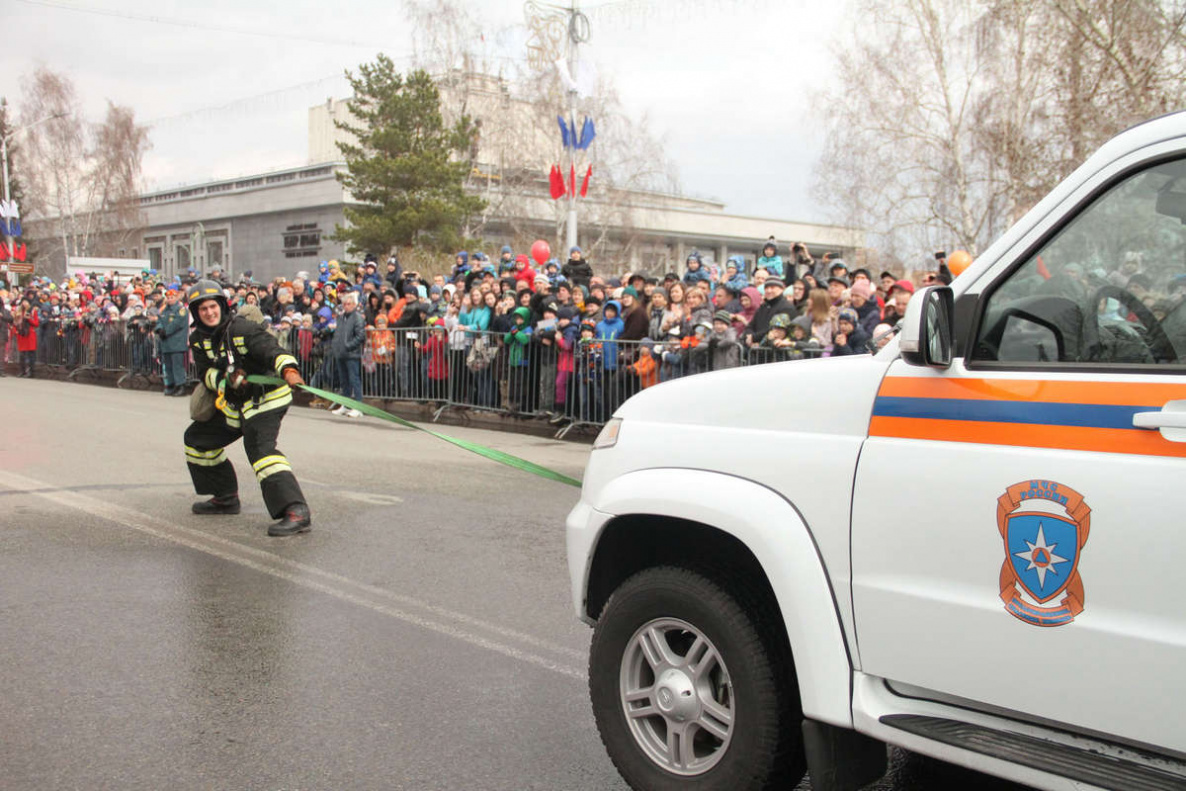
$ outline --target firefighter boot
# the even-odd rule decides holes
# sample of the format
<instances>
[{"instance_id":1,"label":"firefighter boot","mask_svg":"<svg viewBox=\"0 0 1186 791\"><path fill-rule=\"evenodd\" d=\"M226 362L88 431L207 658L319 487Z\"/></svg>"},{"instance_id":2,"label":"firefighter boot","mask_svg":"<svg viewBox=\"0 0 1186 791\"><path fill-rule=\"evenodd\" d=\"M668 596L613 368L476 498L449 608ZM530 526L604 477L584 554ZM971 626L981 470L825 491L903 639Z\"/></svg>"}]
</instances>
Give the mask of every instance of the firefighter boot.
<instances>
[{"instance_id":1,"label":"firefighter boot","mask_svg":"<svg viewBox=\"0 0 1186 791\"><path fill-rule=\"evenodd\" d=\"M286 536L311 531L311 516L308 506L303 503L295 503L287 507L284 514L279 521L269 527L267 535L277 537Z\"/></svg>"},{"instance_id":2,"label":"firefighter boot","mask_svg":"<svg viewBox=\"0 0 1186 791\"><path fill-rule=\"evenodd\" d=\"M231 515L240 513L241 505L237 493L225 496L215 497L209 500L195 503L191 506L193 513L203 515Z\"/></svg>"}]
</instances>

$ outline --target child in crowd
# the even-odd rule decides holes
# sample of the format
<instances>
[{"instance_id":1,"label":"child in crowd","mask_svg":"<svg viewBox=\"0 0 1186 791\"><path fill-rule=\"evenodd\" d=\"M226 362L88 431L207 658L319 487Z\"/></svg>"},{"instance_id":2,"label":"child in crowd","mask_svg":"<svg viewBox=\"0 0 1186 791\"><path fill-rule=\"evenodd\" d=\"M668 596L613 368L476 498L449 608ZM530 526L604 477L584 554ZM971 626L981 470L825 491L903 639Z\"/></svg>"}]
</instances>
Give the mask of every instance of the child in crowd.
<instances>
[{"instance_id":1,"label":"child in crowd","mask_svg":"<svg viewBox=\"0 0 1186 791\"><path fill-rule=\"evenodd\" d=\"M783 270L784 265L782 260L778 253L776 244L773 239L768 239L764 245L761 256L757 259L756 266L757 271L765 271L771 276L782 278L784 273Z\"/></svg>"},{"instance_id":2,"label":"child in crowd","mask_svg":"<svg viewBox=\"0 0 1186 791\"><path fill-rule=\"evenodd\" d=\"M378 395L383 398L388 398L393 394L394 382L392 374L392 366L396 342L393 333L387 329L388 321L385 313L379 312L375 318L375 330L368 333L368 342L371 347L371 352L375 365L375 373Z\"/></svg>"},{"instance_id":3,"label":"child in crowd","mask_svg":"<svg viewBox=\"0 0 1186 791\"><path fill-rule=\"evenodd\" d=\"M860 329L858 313L853 308L844 308L838 312L836 331L833 337L833 356L844 356L867 353L868 336Z\"/></svg>"},{"instance_id":4,"label":"child in crowd","mask_svg":"<svg viewBox=\"0 0 1186 791\"><path fill-rule=\"evenodd\" d=\"M800 359L804 357L819 357L824 345L812 334L813 324L810 316L802 315L791 321L790 336L790 343L786 344L785 348L792 350L794 353L791 359Z\"/></svg>"},{"instance_id":5,"label":"child in crowd","mask_svg":"<svg viewBox=\"0 0 1186 791\"><path fill-rule=\"evenodd\" d=\"M441 319L433 318L427 341L423 345L423 353L427 363L427 398L432 401L443 402L448 398L448 383L449 369L446 345L446 327Z\"/></svg>"},{"instance_id":6,"label":"child in crowd","mask_svg":"<svg viewBox=\"0 0 1186 791\"><path fill-rule=\"evenodd\" d=\"M579 337L580 329L573 321L577 314L576 308L569 306L561 306L557 313L557 329L555 338L558 351L554 411L562 415L572 415L569 399L572 392L573 377L575 372L574 353Z\"/></svg>"},{"instance_id":7,"label":"child in crowd","mask_svg":"<svg viewBox=\"0 0 1186 791\"><path fill-rule=\"evenodd\" d=\"M529 395L530 374L529 370L531 354L529 345L533 331L529 323L531 315L530 308L523 306L515 308L512 314L513 325L503 338L505 344L509 347L508 360L508 400L511 411L530 412Z\"/></svg>"},{"instance_id":8,"label":"child in crowd","mask_svg":"<svg viewBox=\"0 0 1186 791\"><path fill-rule=\"evenodd\" d=\"M732 314L726 310L718 310L712 320L712 332L708 341L711 354L711 370L721 370L740 366L740 347L737 341L737 334L732 325Z\"/></svg>"},{"instance_id":9,"label":"child in crowd","mask_svg":"<svg viewBox=\"0 0 1186 791\"><path fill-rule=\"evenodd\" d=\"M601 411L601 376L602 346L596 340L597 327L595 323L587 319L581 322L579 333L579 344L574 356L574 365L577 370L578 387L577 398L577 415L579 421L602 421L606 416Z\"/></svg>"},{"instance_id":10,"label":"child in crowd","mask_svg":"<svg viewBox=\"0 0 1186 791\"><path fill-rule=\"evenodd\" d=\"M653 353L655 343L649 338L644 338L640 344L636 361L628 367L629 371L638 377L640 387L644 389L658 383L658 366Z\"/></svg>"}]
</instances>

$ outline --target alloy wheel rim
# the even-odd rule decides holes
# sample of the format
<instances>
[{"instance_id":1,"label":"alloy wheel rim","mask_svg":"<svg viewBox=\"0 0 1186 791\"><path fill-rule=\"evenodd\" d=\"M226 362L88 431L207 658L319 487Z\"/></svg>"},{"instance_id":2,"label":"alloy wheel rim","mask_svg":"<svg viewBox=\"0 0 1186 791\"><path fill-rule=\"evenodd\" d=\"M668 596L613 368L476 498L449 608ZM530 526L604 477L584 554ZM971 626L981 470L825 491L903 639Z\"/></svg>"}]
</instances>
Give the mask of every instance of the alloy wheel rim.
<instances>
[{"instance_id":1,"label":"alloy wheel rim","mask_svg":"<svg viewBox=\"0 0 1186 791\"><path fill-rule=\"evenodd\" d=\"M638 629L627 643L621 663L619 688L621 705L634 740L651 761L666 771L681 776L699 776L716 766L728 750L735 720L735 704L731 679L719 651L703 632L688 622L674 618L660 618L649 621Z\"/></svg>"}]
</instances>

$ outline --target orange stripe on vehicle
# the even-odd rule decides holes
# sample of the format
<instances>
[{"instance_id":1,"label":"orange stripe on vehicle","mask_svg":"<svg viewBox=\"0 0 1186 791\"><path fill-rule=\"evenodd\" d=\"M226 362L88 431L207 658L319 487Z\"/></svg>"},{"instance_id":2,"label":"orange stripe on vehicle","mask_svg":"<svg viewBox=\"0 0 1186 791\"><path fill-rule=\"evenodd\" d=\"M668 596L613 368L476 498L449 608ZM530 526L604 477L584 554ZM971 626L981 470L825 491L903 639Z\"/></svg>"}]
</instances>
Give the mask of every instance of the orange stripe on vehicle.
<instances>
[{"instance_id":1,"label":"orange stripe on vehicle","mask_svg":"<svg viewBox=\"0 0 1186 791\"><path fill-rule=\"evenodd\" d=\"M1052 403L1098 404L1125 406L1160 406L1171 400L1186 399L1186 385L1159 383L999 379L911 377L885 377L877 395L884 397L939 398L978 400L1029 401Z\"/></svg>"},{"instance_id":2,"label":"orange stripe on vehicle","mask_svg":"<svg viewBox=\"0 0 1186 791\"><path fill-rule=\"evenodd\" d=\"M873 416L870 425L870 437L878 437L1038 448L1175 457L1186 457L1186 444L1166 441L1158 431L1139 429L1133 430L1063 426Z\"/></svg>"}]
</instances>

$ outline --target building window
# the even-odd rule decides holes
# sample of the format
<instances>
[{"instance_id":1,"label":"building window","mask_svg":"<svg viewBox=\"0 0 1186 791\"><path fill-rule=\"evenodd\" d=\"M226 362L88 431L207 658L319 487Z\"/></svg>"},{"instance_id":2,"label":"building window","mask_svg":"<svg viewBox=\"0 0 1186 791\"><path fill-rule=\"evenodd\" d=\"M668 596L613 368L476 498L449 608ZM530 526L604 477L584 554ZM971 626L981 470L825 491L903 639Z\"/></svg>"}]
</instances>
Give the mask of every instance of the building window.
<instances>
[{"instance_id":1,"label":"building window","mask_svg":"<svg viewBox=\"0 0 1186 791\"><path fill-rule=\"evenodd\" d=\"M288 225L282 235L282 250L286 258L309 257L316 256L320 249L320 231L316 222Z\"/></svg>"},{"instance_id":2,"label":"building window","mask_svg":"<svg viewBox=\"0 0 1186 791\"><path fill-rule=\"evenodd\" d=\"M223 241L219 240L211 240L207 242L207 255L206 253L207 264L212 267L217 266L221 267L223 264Z\"/></svg>"},{"instance_id":3,"label":"building window","mask_svg":"<svg viewBox=\"0 0 1186 791\"><path fill-rule=\"evenodd\" d=\"M157 247L150 247L147 251L150 268L157 269L159 272L162 268L163 252L161 248Z\"/></svg>"},{"instance_id":4,"label":"building window","mask_svg":"<svg viewBox=\"0 0 1186 791\"><path fill-rule=\"evenodd\" d=\"M178 269L187 268L191 266L191 253L189 245L176 245L174 249L176 265Z\"/></svg>"}]
</instances>

